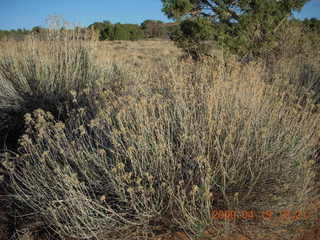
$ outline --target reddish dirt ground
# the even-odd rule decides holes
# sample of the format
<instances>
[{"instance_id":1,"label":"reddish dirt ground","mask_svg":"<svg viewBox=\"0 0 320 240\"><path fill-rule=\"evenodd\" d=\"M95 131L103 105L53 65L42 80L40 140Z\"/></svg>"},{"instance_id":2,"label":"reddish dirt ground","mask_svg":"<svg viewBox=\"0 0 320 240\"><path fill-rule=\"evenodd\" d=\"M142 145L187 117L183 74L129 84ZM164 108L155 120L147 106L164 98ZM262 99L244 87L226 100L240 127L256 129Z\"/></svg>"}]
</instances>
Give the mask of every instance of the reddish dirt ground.
<instances>
[{"instance_id":1,"label":"reddish dirt ground","mask_svg":"<svg viewBox=\"0 0 320 240\"><path fill-rule=\"evenodd\" d=\"M210 234L209 234L197 240L208 240L212 239L217 240L284 240L280 238L282 237L278 237L274 235L259 237L259 233L253 233L252 231L252 233L244 235L238 234L233 234L231 235L218 238L210 237ZM306 232L302 232L301 235L295 240L320 240L320 225ZM184 233L182 232L178 232L174 234L173 235L173 236L155 238L154 240L189 240L188 236Z\"/></svg>"},{"instance_id":2,"label":"reddish dirt ground","mask_svg":"<svg viewBox=\"0 0 320 240\"><path fill-rule=\"evenodd\" d=\"M261 230L257 228L251 227L251 229L247 228L248 229L242 229L238 232L242 232L242 234L235 234L218 238L213 237L214 233L210 233L210 231L206 231L203 237L197 240L211 240L209 239L216 240L284 240L281 238L281 234L275 235L277 234L270 234L262 232ZM306 230L301 229L300 233L298 237L294 238L294 240L320 240L320 218L318 222L312 229ZM156 240L189 240L188 236L182 232L178 232L170 236L160 237L153 239ZM315 213L320 212L320 200L318 200L308 206L307 212L309 211ZM274 224L276 225L277 223L275 220Z\"/></svg>"},{"instance_id":3,"label":"reddish dirt ground","mask_svg":"<svg viewBox=\"0 0 320 240\"><path fill-rule=\"evenodd\" d=\"M259 237L259 233L251 233L247 235L235 234L218 238L213 238L209 233L207 234L203 234L205 235L197 240L208 240L212 239L217 240L282 240L281 238L274 236L269 236ZM320 224L319 226L307 231L300 234L302 235L295 239L298 240L320 240ZM190 239L185 233L181 232L177 232L177 233L168 236L160 236L153 239L154 240L188 240ZM10 236L9 236L5 225L1 225L3 226L0 226L0 240L6 240L10 239ZM47 238L41 239L37 237L33 239L42 240L47 240ZM29 239L32 240L32 238Z\"/></svg>"},{"instance_id":4,"label":"reddish dirt ground","mask_svg":"<svg viewBox=\"0 0 320 240\"><path fill-rule=\"evenodd\" d=\"M241 234L235 234L218 238L214 238L215 233L209 230L204 232L203 236L197 240L211 240L209 239L216 240L283 240L280 233L278 237L277 235L273 234L264 233L257 228L252 227L251 228L241 229L238 231L243 233ZM293 240L320 240L320 220L317 225L309 230L301 230L301 235ZM10 239L7 223L4 222L5 218L5 214L0 208L0 240L6 240ZM190 239L185 233L181 232L177 232L169 235L164 235L156 237L152 240L188 240ZM314 202L314 204L309 204L309 211L316 212L320 212L320 200ZM31 237L27 240L47 240L49 237L42 238L37 237L33 238Z\"/></svg>"}]
</instances>

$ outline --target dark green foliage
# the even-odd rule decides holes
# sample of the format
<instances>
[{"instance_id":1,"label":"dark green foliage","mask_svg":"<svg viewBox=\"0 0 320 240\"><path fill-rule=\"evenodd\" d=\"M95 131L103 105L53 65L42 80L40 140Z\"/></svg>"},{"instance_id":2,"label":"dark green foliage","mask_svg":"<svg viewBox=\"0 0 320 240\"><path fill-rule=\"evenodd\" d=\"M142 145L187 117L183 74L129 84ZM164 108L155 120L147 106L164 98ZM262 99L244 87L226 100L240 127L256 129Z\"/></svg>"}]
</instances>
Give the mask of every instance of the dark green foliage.
<instances>
[{"instance_id":1,"label":"dark green foliage","mask_svg":"<svg viewBox=\"0 0 320 240\"><path fill-rule=\"evenodd\" d=\"M111 37L113 30L113 28L111 22L107 21L102 21L104 22L96 22L88 26L89 29L95 29L99 34L99 40L109 40Z\"/></svg>"},{"instance_id":2,"label":"dark green foliage","mask_svg":"<svg viewBox=\"0 0 320 240\"><path fill-rule=\"evenodd\" d=\"M168 38L170 32L171 32L177 27L169 23L164 23L160 21L156 20L145 20L141 25L133 24L120 24L122 23L112 24L111 22L107 21L100 22L96 22L88 26L88 28L93 28L98 31L100 40L138 40L146 38L161 38L165 39Z\"/></svg>"},{"instance_id":3,"label":"dark green foliage","mask_svg":"<svg viewBox=\"0 0 320 240\"><path fill-rule=\"evenodd\" d=\"M109 40L113 39L114 31L114 27L111 23L107 23L109 24L106 24L104 29L100 32L100 36L99 39L102 40Z\"/></svg>"},{"instance_id":4,"label":"dark green foliage","mask_svg":"<svg viewBox=\"0 0 320 240\"><path fill-rule=\"evenodd\" d=\"M0 40L9 39L19 40L23 40L24 39L26 35L30 33L31 32L25 29L18 29L16 30L0 30Z\"/></svg>"},{"instance_id":5,"label":"dark green foliage","mask_svg":"<svg viewBox=\"0 0 320 240\"><path fill-rule=\"evenodd\" d=\"M97 22L93 24L92 24L87 28L93 28L97 31L99 32L99 39L102 40L137 40L142 39L144 38L144 34L142 29L141 29L139 25L133 24L119 24L121 23L113 24L108 21L105 21L101 22Z\"/></svg>"},{"instance_id":6,"label":"dark green foliage","mask_svg":"<svg viewBox=\"0 0 320 240\"><path fill-rule=\"evenodd\" d=\"M118 24L120 23L113 25L113 36L109 39L112 40L138 40L143 38L144 36L143 32L138 25L132 24Z\"/></svg>"},{"instance_id":7,"label":"dark green foliage","mask_svg":"<svg viewBox=\"0 0 320 240\"><path fill-rule=\"evenodd\" d=\"M312 18L311 19L307 19L303 20L303 24L305 28L305 29L307 32L311 32L315 33L320 34L320 19Z\"/></svg>"},{"instance_id":8,"label":"dark green foliage","mask_svg":"<svg viewBox=\"0 0 320 240\"><path fill-rule=\"evenodd\" d=\"M224 0L162 0L163 4L163 12L170 18L176 19L205 17L211 21L210 25L214 25L213 37L223 46L227 48L233 52L242 56L249 54L256 56L260 56L272 49L272 45L275 38L274 35L281 25L291 16L293 11L300 10L308 0L285 0L281 1L275 0L240 0L236 1Z\"/></svg>"},{"instance_id":9,"label":"dark green foliage","mask_svg":"<svg viewBox=\"0 0 320 240\"><path fill-rule=\"evenodd\" d=\"M0 32L0 40L4 38L8 33L8 31L2 30Z\"/></svg>"},{"instance_id":10,"label":"dark green foliage","mask_svg":"<svg viewBox=\"0 0 320 240\"><path fill-rule=\"evenodd\" d=\"M40 33L44 30L44 29L39 26L36 26L32 28L31 32L39 34Z\"/></svg>"},{"instance_id":11,"label":"dark green foliage","mask_svg":"<svg viewBox=\"0 0 320 240\"><path fill-rule=\"evenodd\" d=\"M214 29L213 26L209 20L205 18L198 18L193 20L189 19L185 20L180 24L180 28L176 29L171 35L171 39L175 41L178 47L184 49L189 56L196 60L207 54L211 47L208 41L212 39Z\"/></svg>"},{"instance_id":12,"label":"dark green foliage","mask_svg":"<svg viewBox=\"0 0 320 240\"><path fill-rule=\"evenodd\" d=\"M141 29L139 25L133 24L122 24L122 25L124 29L128 34L129 35L129 39L128 40L137 40L142 39L144 38L144 34L142 29ZM119 39L119 40L123 40L122 39ZM124 40L126 40L127 39L123 39Z\"/></svg>"},{"instance_id":13,"label":"dark green foliage","mask_svg":"<svg viewBox=\"0 0 320 240\"><path fill-rule=\"evenodd\" d=\"M304 31L305 37L307 38L314 49L319 49L320 35L320 19L310 18L312 19L305 19L302 23Z\"/></svg>"},{"instance_id":14,"label":"dark green foliage","mask_svg":"<svg viewBox=\"0 0 320 240\"><path fill-rule=\"evenodd\" d=\"M176 0L170 1L162 0L163 4L163 10L167 15L170 18L174 18L176 19L193 10L195 1L189 0Z\"/></svg>"},{"instance_id":15,"label":"dark green foliage","mask_svg":"<svg viewBox=\"0 0 320 240\"><path fill-rule=\"evenodd\" d=\"M129 40L130 36L129 33L125 27L120 24L116 24L114 25L113 36L111 40Z\"/></svg>"}]
</instances>

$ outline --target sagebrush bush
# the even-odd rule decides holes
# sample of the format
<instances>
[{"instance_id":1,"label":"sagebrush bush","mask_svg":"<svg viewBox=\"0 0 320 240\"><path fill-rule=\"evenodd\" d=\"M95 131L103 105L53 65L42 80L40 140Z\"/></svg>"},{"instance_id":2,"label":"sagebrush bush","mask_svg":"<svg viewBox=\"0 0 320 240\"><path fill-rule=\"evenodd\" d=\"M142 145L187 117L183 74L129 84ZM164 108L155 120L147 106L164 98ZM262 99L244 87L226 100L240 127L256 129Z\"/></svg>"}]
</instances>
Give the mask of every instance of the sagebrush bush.
<instances>
[{"instance_id":1,"label":"sagebrush bush","mask_svg":"<svg viewBox=\"0 0 320 240\"><path fill-rule=\"evenodd\" d=\"M2 149L6 144L10 149L14 150L17 140L24 130L23 115L36 109L41 108L51 112L58 119L64 121L67 117L67 112L78 106L89 107L92 105L94 92L98 90L97 86L98 80L103 77L101 70L95 67L90 58L94 44L94 39L88 34L86 41L79 40L76 32L65 33L55 30L48 30L47 35L47 41L41 41L35 36L31 36L29 39L22 42L13 42L11 47L7 49L4 48L0 56L0 117L1 121L0 131L1 139L0 144Z\"/></svg>"},{"instance_id":2,"label":"sagebrush bush","mask_svg":"<svg viewBox=\"0 0 320 240\"><path fill-rule=\"evenodd\" d=\"M161 225L173 230L182 229L193 234L200 234L208 225L218 229L219 223L212 218L212 211L216 209L249 210L272 210L278 212L286 208L303 210L311 198L315 196L318 184L314 179L314 162L312 158L318 144L319 130L319 114L314 112L315 105L308 98L302 107L293 90L282 91L278 84L267 84L262 81L263 77L258 64L240 65L235 62L232 69L227 69L225 64L221 65L217 62L200 65L190 75L190 66L173 62L151 73L131 73L127 76L123 75L116 81L123 81L119 88L106 88L100 97L106 100L94 118L88 123L72 127L55 120L51 114L39 109L24 116L28 130L21 140L20 164L11 174L12 186L15 191L15 200L21 211L39 217L60 235L77 238L118 239L140 228L151 234L154 225ZM81 121L85 108L74 117ZM290 223L279 228L290 230ZM121 73L121 69L113 68L113 72ZM261 222L267 227L269 222ZM136 85L125 85L132 82ZM132 72L140 70L132 68Z\"/></svg>"}]
</instances>

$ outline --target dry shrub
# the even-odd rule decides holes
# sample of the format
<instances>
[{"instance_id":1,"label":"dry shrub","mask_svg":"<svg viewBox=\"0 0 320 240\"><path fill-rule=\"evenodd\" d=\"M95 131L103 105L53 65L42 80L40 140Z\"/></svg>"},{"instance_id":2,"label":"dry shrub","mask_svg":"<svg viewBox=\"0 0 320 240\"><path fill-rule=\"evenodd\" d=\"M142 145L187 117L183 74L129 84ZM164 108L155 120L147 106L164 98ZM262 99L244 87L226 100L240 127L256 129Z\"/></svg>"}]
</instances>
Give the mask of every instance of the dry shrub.
<instances>
[{"instance_id":1,"label":"dry shrub","mask_svg":"<svg viewBox=\"0 0 320 240\"><path fill-rule=\"evenodd\" d=\"M96 116L87 124L85 120L81 126L65 126L43 110L39 110L25 116L28 130L21 140L21 150L20 165L12 173L11 177L16 196L15 200L21 211L31 213L40 218L60 235L77 238L116 239L125 238L127 233L142 228L151 234L154 225L162 225L173 230L182 229L193 234L200 234L206 227L211 226L219 230L219 222L211 218L214 209L269 211L278 212L285 209L303 209L315 195L317 184L314 180L314 162L311 157L315 151L319 130L319 114L314 112L315 105L307 98L302 109L294 90L289 88L284 94L279 84L267 84L263 82L263 68L254 63L243 66L230 60L229 64L217 61L192 67L174 61L162 64L148 72L133 68L120 78L122 84L115 83L115 90L107 86L101 97L105 99L105 105L100 107ZM234 221L224 225L224 231L232 230ZM271 228L268 222L258 222L272 231L280 230ZM278 227L289 231L291 225L287 223ZM81 114L74 117L81 122ZM122 70L113 68L112 72Z\"/></svg>"},{"instance_id":2,"label":"dry shrub","mask_svg":"<svg viewBox=\"0 0 320 240\"><path fill-rule=\"evenodd\" d=\"M17 140L24 130L23 115L38 108L41 108L51 112L56 118L64 121L67 117L68 110L81 106L90 107L93 93L93 89L97 90L97 83L103 76L100 70L93 64L90 56L94 50L95 45L95 41L93 37L89 32L85 35L81 34L76 31L63 32L56 30L48 30L46 33L46 41L39 40L36 36L29 36L27 40L18 42L10 42L4 45L0 57L0 117L1 121L0 130L1 139L0 143L2 148L6 145L13 150L16 146ZM80 36L85 39L80 41ZM84 91L88 93L84 95Z\"/></svg>"},{"instance_id":3,"label":"dry shrub","mask_svg":"<svg viewBox=\"0 0 320 240\"><path fill-rule=\"evenodd\" d=\"M281 77L283 86L285 89L289 85L295 88L295 95L302 97L306 92L311 95L315 103L320 104L320 66L319 55L320 49L319 45L314 44L312 40L302 25L294 21L291 22L288 22L282 25L277 34L277 38L275 49L266 56L265 55L267 79L269 81L274 81Z\"/></svg>"}]
</instances>

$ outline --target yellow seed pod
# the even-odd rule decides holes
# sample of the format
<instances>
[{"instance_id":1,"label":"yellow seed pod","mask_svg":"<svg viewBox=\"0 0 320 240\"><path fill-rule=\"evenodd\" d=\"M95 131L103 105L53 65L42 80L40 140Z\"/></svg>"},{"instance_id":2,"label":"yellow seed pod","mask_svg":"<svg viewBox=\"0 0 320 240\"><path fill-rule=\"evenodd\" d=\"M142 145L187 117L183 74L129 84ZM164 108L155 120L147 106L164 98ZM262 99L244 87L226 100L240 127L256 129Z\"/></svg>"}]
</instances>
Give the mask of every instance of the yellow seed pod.
<instances>
[{"instance_id":1,"label":"yellow seed pod","mask_svg":"<svg viewBox=\"0 0 320 240\"><path fill-rule=\"evenodd\" d=\"M44 138L46 131L45 132L44 128L40 128L38 131L38 135L40 138Z\"/></svg>"},{"instance_id":2,"label":"yellow seed pod","mask_svg":"<svg viewBox=\"0 0 320 240\"><path fill-rule=\"evenodd\" d=\"M30 113L26 113L28 114L25 114L24 118L26 123L27 124L31 123L33 121L32 117Z\"/></svg>"},{"instance_id":3,"label":"yellow seed pod","mask_svg":"<svg viewBox=\"0 0 320 240\"><path fill-rule=\"evenodd\" d=\"M59 130L63 130L65 128L65 124L61 122L57 122L55 125L55 130L56 128L59 132Z\"/></svg>"},{"instance_id":4,"label":"yellow seed pod","mask_svg":"<svg viewBox=\"0 0 320 240\"><path fill-rule=\"evenodd\" d=\"M133 173L129 172L125 174L124 173L123 177L125 181L129 182L130 178L131 179L132 174Z\"/></svg>"},{"instance_id":5,"label":"yellow seed pod","mask_svg":"<svg viewBox=\"0 0 320 240\"><path fill-rule=\"evenodd\" d=\"M48 157L49 153L49 151L45 151L42 153L42 157L45 157L43 158Z\"/></svg>"},{"instance_id":6,"label":"yellow seed pod","mask_svg":"<svg viewBox=\"0 0 320 240\"><path fill-rule=\"evenodd\" d=\"M48 120L54 120L54 116L49 112L47 112L47 115L46 113Z\"/></svg>"},{"instance_id":7,"label":"yellow seed pod","mask_svg":"<svg viewBox=\"0 0 320 240\"><path fill-rule=\"evenodd\" d=\"M86 132L86 131L83 125L82 125L79 127L79 131L81 136L85 134Z\"/></svg>"},{"instance_id":8,"label":"yellow seed pod","mask_svg":"<svg viewBox=\"0 0 320 240\"><path fill-rule=\"evenodd\" d=\"M194 193L198 192L199 188L197 185L193 185L192 188L192 193L196 194Z\"/></svg>"},{"instance_id":9,"label":"yellow seed pod","mask_svg":"<svg viewBox=\"0 0 320 240\"><path fill-rule=\"evenodd\" d=\"M98 127L99 125L99 120L98 119L94 119L90 121L89 127L94 128L94 127Z\"/></svg>"},{"instance_id":10,"label":"yellow seed pod","mask_svg":"<svg viewBox=\"0 0 320 240\"><path fill-rule=\"evenodd\" d=\"M107 152L103 149L98 149L97 152L98 154L104 156L106 153Z\"/></svg>"},{"instance_id":11,"label":"yellow seed pod","mask_svg":"<svg viewBox=\"0 0 320 240\"><path fill-rule=\"evenodd\" d=\"M79 108L78 110L81 115L83 115L85 112L86 111L85 108Z\"/></svg>"},{"instance_id":12,"label":"yellow seed pod","mask_svg":"<svg viewBox=\"0 0 320 240\"><path fill-rule=\"evenodd\" d=\"M131 146L127 149L127 150L129 154L133 154L135 152L135 148Z\"/></svg>"},{"instance_id":13,"label":"yellow seed pod","mask_svg":"<svg viewBox=\"0 0 320 240\"><path fill-rule=\"evenodd\" d=\"M166 187L167 184L164 182L162 182L161 185L161 187Z\"/></svg>"},{"instance_id":14,"label":"yellow seed pod","mask_svg":"<svg viewBox=\"0 0 320 240\"><path fill-rule=\"evenodd\" d=\"M90 92L90 89L89 88L85 88L84 90L83 88L83 94L84 92L87 96Z\"/></svg>"},{"instance_id":15,"label":"yellow seed pod","mask_svg":"<svg viewBox=\"0 0 320 240\"><path fill-rule=\"evenodd\" d=\"M313 160L308 160L310 161L305 161L303 165L304 168L308 168L312 167L315 163L315 161Z\"/></svg>"},{"instance_id":16,"label":"yellow seed pod","mask_svg":"<svg viewBox=\"0 0 320 240\"><path fill-rule=\"evenodd\" d=\"M117 168L120 170L124 169L125 166L124 163L121 162L117 164Z\"/></svg>"},{"instance_id":17,"label":"yellow seed pod","mask_svg":"<svg viewBox=\"0 0 320 240\"><path fill-rule=\"evenodd\" d=\"M75 90L71 90L69 93L74 97L76 97L77 93Z\"/></svg>"},{"instance_id":18,"label":"yellow seed pod","mask_svg":"<svg viewBox=\"0 0 320 240\"><path fill-rule=\"evenodd\" d=\"M136 182L139 186L140 185L142 180L140 177L139 177Z\"/></svg>"}]
</instances>

